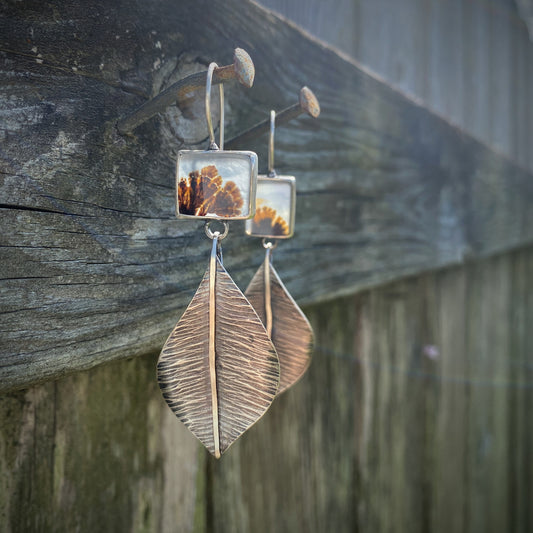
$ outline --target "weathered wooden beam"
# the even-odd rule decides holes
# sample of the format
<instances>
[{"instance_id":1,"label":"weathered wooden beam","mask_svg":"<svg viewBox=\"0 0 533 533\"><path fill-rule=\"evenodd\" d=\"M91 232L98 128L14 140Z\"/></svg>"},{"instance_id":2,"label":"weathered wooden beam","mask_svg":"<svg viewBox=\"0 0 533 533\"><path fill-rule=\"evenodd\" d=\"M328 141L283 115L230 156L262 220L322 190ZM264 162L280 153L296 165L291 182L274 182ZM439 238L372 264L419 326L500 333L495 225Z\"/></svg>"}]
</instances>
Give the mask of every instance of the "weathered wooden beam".
<instances>
[{"instance_id":1,"label":"weathered wooden beam","mask_svg":"<svg viewBox=\"0 0 533 533\"><path fill-rule=\"evenodd\" d=\"M1 247L2 253L0 389L16 388L123 357L130 357L158 350L195 290L206 266L209 247L200 224L178 221L173 216L173 180L176 151L181 148L206 148L206 137L201 94L140 126L131 139L117 134L116 121L187 74L205 69L208 62L230 63L234 47L244 47L251 55L258 73L250 91L233 85L227 92L228 139L263 118L269 110L289 105L302 84L312 87L323 109L319 119L297 121L276 135L276 170L298 176L297 230L294 238L277 249L275 259L278 271L295 297L305 303L328 299L388 280L520 246L533 240L532 175L391 88L350 60L254 3L231 0L224 2L131 2L121 5L109 2L76 2L51 6L45 2L4 2L0 19L0 97ZM233 224L224 245L226 267L243 288L261 260L260 244L244 236L243 224ZM266 164L266 138L244 148L255 149Z\"/></svg>"}]
</instances>

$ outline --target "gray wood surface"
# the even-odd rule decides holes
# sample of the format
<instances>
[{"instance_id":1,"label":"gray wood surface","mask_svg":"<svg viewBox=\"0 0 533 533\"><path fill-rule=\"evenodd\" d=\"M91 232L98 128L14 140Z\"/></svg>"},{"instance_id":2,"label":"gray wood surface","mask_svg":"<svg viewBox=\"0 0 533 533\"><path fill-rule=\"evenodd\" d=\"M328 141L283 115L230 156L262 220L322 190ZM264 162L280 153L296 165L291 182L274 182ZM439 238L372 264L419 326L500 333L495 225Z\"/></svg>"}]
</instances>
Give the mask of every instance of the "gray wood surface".
<instances>
[{"instance_id":1,"label":"gray wood surface","mask_svg":"<svg viewBox=\"0 0 533 533\"><path fill-rule=\"evenodd\" d=\"M40 532L54 533L71 532L152 532L171 533L192 531L196 522L202 524L205 498L201 481L203 472L198 470L200 449L196 440L171 412L162 398L154 376L156 356L119 362L26 390L0 396L0 532L5 533ZM201 511L196 518L197 501Z\"/></svg>"},{"instance_id":2,"label":"gray wood surface","mask_svg":"<svg viewBox=\"0 0 533 533\"><path fill-rule=\"evenodd\" d=\"M317 334L317 346L308 375L294 388L276 400L270 412L237 443L224 461L211 463L213 495L211 531L220 532L399 532L404 533L529 532L533 527L533 509L530 504L533 490L530 411L533 400L532 338L523 327L533 320L533 294L530 288L533 265L533 248L399 281L347 298L305 309Z\"/></svg>"},{"instance_id":3,"label":"gray wood surface","mask_svg":"<svg viewBox=\"0 0 533 533\"><path fill-rule=\"evenodd\" d=\"M381 532L409 533L530 532L533 528L533 430L530 422L533 405L533 338L530 333L533 316L531 281L533 247L523 250L398 281L353 296L304 308L317 335L311 368L295 386L278 397L263 418L237 441L219 461L212 458L167 408L154 379L157 355L120 361L58 380L0 396L0 530L7 533L76 531L83 533L128 531L133 533L238 532L268 533Z\"/></svg>"},{"instance_id":4,"label":"gray wood surface","mask_svg":"<svg viewBox=\"0 0 533 533\"><path fill-rule=\"evenodd\" d=\"M522 165L533 170L533 119L531 101L533 90L533 43L517 9L517 3L532 3L528 0L345 0L325 3L321 0L260 0L261 4L287 17L315 36L337 47L402 91L417 98L427 106L483 141L496 147Z\"/></svg>"},{"instance_id":5,"label":"gray wood surface","mask_svg":"<svg viewBox=\"0 0 533 533\"><path fill-rule=\"evenodd\" d=\"M533 0L515 0L519 9L520 14L522 18L526 24L528 28L530 37L533 41Z\"/></svg>"},{"instance_id":6,"label":"gray wood surface","mask_svg":"<svg viewBox=\"0 0 533 533\"><path fill-rule=\"evenodd\" d=\"M185 74L204 68L210 60L229 64L234 46L242 46L252 55L257 71L255 86L247 91L231 84L227 89L228 138L264 117L269 109L293 104L302 84L314 89L323 110L317 121L304 117L277 134L277 170L298 176L296 237L276 249L276 266L289 291L303 304L322 301L395 278L429 270L520 246L533 240L532 175L374 77L358 65L255 4L235 1L211 3L163 1L156 3L74 2L53 7L41 2L3 2L0 23L0 107L4 116L0 126L1 281L0 304L1 318L0 390L19 387L120 358L158 351L197 288L207 264L209 246L201 225L173 218L173 177L176 152L180 147L203 148L207 144L201 94L140 127L132 138L122 138L115 132L115 120ZM225 266L243 289L262 259L260 243L245 237L242 224L232 224L230 237L224 241ZM264 162L266 139L259 139L253 148Z\"/></svg>"}]
</instances>

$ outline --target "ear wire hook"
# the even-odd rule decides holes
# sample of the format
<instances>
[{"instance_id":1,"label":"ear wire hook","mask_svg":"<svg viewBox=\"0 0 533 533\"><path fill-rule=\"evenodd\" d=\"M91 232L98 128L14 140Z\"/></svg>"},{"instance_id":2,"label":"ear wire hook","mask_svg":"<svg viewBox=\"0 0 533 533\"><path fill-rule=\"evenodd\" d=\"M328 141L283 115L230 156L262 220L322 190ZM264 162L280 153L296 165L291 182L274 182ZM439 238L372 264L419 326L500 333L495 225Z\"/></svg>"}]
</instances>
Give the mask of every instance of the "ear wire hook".
<instances>
[{"instance_id":1,"label":"ear wire hook","mask_svg":"<svg viewBox=\"0 0 533 533\"><path fill-rule=\"evenodd\" d=\"M268 162L268 177L275 177L276 173L274 169L274 140L275 130L276 112L273 110L271 110L270 115L270 132L269 139Z\"/></svg>"},{"instance_id":2,"label":"ear wire hook","mask_svg":"<svg viewBox=\"0 0 533 533\"><path fill-rule=\"evenodd\" d=\"M224 144L224 95L223 84L219 84L220 106L220 132L219 139L220 149L217 145L215 141L214 129L212 124L211 107L211 94L213 71L219 66L214 62L209 65L206 78L206 85L205 104L206 118L209 135L209 143L208 150L223 150Z\"/></svg>"},{"instance_id":3,"label":"ear wire hook","mask_svg":"<svg viewBox=\"0 0 533 533\"><path fill-rule=\"evenodd\" d=\"M219 99L220 115L219 138L219 144L220 150L224 150L224 135L225 121L224 98L224 91L223 84L219 84Z\"/></svg>"}]
</instances>

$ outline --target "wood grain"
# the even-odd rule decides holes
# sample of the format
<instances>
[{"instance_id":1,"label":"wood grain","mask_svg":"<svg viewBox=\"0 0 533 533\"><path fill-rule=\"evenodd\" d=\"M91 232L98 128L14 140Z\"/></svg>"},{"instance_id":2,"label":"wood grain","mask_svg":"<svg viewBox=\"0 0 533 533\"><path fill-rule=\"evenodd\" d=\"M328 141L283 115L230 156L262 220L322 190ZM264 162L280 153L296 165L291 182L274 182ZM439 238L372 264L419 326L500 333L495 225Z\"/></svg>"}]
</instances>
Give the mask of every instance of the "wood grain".
<instances>
[{"instance_id":1,"label":"wood grain","mask_svg":"<svg viewBox=\"0 0 533 533\"><path fill-rule=\"evenodd\" d=\"M206 148L202 94L139 127L133 137L118 136L115 120L188 73L203 70L208 62L229 63L236 45L251 53L257 73L254 87L247 91L234 84L227 88L228 138L265 117L269 110L292 104L302 85L308 85L318 97L323 112L318 120L302 118L277 133L277 159L279 173L296 174L299 188L295 237L277 253L284 283L300 304L322 301L401 277L518 247L533 240L532 175L395 90L351 60L256 4L234 0L226 2L131 2L120 4L106 2L74 2L50 8L43 2L3 2L0 20L0 104L5 117L0 124L1 287L0 296L0 390L18 388L114 360L157 351L194 293L203 271L205 242L199 225L175 220L173 179L176 153L181 148ZM238 285L245 288L259 263L254 244L245 238L242 224L234 224L225 248L227 265ZM246 146L266 161L266 140L258 139L255 146Z\"/></svg>"},{"instance_id":2,"label":"wood grain","mask_svg":"<svg viewBox=\"0 0 533 533\"><path fill-rule=\"evenodd\" d=\"M7 532L31 531L176 532L334 532L465 533L474 531L528 533L533 529L533 469L531 412L533 408L533 338L529 332L533 319L533 292L530 288L533 268L533 247L395 282L353 296L304 308L317 335L313 363L298 384L276 399L268 413L217 462L167 408L154 379L156 355L116 362L60 380L0 396L0 523Z\"/></svg>"},{"instance_id":3,"label":"wood grain","mask_svg":"<svg viewBox=\"0 0 533 533\"><path fill-rule=\"evenodd\" d=\"M388 531L407 533L528 532L533 526L533 510L530 504L533 487L532 427L529 421L533 399L533 340L525 327L533 317L533 294L530 289L533 260L533 247L523 250L391 283L349 298L304 308L317 336L313 363L301 381L276 400L268 414L240 440L222 462L209 461L212 497L211 531L298 532L320 533L325 531L370 533Z\"/></svg>"},{"instance_id":4,"label":"wood grain","mask_svg":"<svg viewBox=\"0 0 533 533\"><path fill-rule=\"evenodd\" d=\"M173 533L194 531L197 522L196 509L205 507L205 494L197 480L202 478L204 453L197 441L183 425L178 422L161 397L154 374L157 356L151 356L116 362L54 382L0 396L0 530L7 533L36 532L116 532L120 531Z\"/></svg>"},{"instance_id":5,"label":"wood grain","mask_svg":"<svg viewBox=\"0 0 533 533\"><path fill-rule=\"evenodd\" d=\"M276 395L280 379L280 364L274 347L255 311L223 267L216 253L195 295L166 342L161 353L158 364L158 381L164 397L173 412L204 445L217 459L251 426L266 412ZM210 314L214 314L214 332L210 327ZM214 310L210 302L211 288L214 293ZM211 343L214 349L213 358L211 363ZM212 276L211 268L216 268L216 274Z\"/></svg>"},{"instance_id":6,"label":"wood grain","mask_svg":"<svg viewBox=\"0 0 533 533\"><path fill-rule=\"evenodd\" d=\"M244 294L257 313L263 324L267 324L266 299L266 290L265 286L267 282L270 289L269 300L272 324L270 336L275 347L279 359L280 369L280 382L278 394L280 394L296 383L303 375L311 363L311 357L313 345L313 332L308 320L284 286L276 271L271 263L269 253L252 279ZM265 273L267 268L269 272L268 282Z\"/></svg>"}]
</instances>

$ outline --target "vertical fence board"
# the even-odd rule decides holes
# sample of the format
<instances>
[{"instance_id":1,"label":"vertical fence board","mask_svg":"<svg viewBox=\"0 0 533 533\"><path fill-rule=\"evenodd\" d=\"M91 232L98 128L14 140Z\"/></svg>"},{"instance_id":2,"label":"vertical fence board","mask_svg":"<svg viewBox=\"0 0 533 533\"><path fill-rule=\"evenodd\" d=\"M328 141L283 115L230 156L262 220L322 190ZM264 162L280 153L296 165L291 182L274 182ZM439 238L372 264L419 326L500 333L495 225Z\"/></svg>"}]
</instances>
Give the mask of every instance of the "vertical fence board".
<instances>
[{"instance_id":1,"label":"vertical fence board","mask_svg":"<svg viewBox=\"0 0 533 533\"><path fill-rule=\"evenodd\" d=\"M463 28L462 37L465 48L463 66L464 88L462 116L462 124L467 125L471 132L479 138L490 140L488 133L490 128L489 98L491 87L489 81L491 56L488 52L490 44L490 25L491 13L487 5L482 5L476 2L463 2Z\"/></svg>"},{"instance_id":2,"label":"vertical fence board","mask_svg":"<svg viewBox=\"0 0 533 533\"><path fill-rule=\"evenodd\" d=\"M362 445L359 461L364 498L360 515L362 529L366 531L386 531L395 529L414 532L427 530L426 479L431 476L431 456L419 451L426 449L428 426L425 422L433 393L431 384L418 379L421 365L420 339L429 336L427 321L417 319L424 316L426 301L419 296L427 289L427 280L422 278L415 283L398 283L390 288L357 297L362 303L362 327L358 329L357 357L362 367L363 383L364 411L363 432L358 436Z\"/></svg>"},{"instance_id":3,"label":"vertical fence board","mask_svg":"<svg viewBox=\"0 0 533 533\"><path fill-rule=\"evenodd\" d=\"M467 454L465 437L468 425L467 411L468 399L468 387L464 380L468 375L468 354L465 343L466 331L466 300L465 289L467 282L465 271L449 271L441 274L436 281L438 297L438 334L435 345L438 351L433 371L439 378L439 390L437 408L434 414L436 418L435 449L435 478L432 484L434 496L433 530L440 532L452 531L457 532L465 531L466 507L468 503L468 495L465 478L466 474ZM454 502L453 513L450 508L450 502Z\"/></svg>"},{"instance_id":4,"label":"vertical fence board","mask_svg":"<svg viewBox=\"0 0 533 533\"><path fill-rule=\"evenodd\" d=\"M512 265L511 294L511 303L508 326L513 333L510 337L509 352L509 369L510 379L514 386L510 392L510 402L508 427L510 452L507 466L511 480L507 495L511 518L509 531L533 531L533 508L531 504L533 496L532 487L528 480L533 479L533 433L531 429L531 413L533 409L533 365L530 327L533 323L533 291L530 287L533 268L533 254L521 253Z\"/></svg>"},{"instance_id":5,"label":"vertical fence board","mask_svg":"<svg viewBox=\"0 0 533 533\"><path fill-rule=\"evenodd\" d=\"M177 531L192 531L196 499L196 456L199 448L197 442L170 412L161 397L155 379L155 361L153 356L111 364L61 380L0 397L0 530L8 532L53 532L80 531L84 532L153 531L173 533Z\"/></svg>"},{"instance_id":6,"label":"vertical fence board","mask_svg":"<svg viewBox=\"0 0 533 533\"><path fill-rule=\"evenodd\" d=\"M508 301L509 265L505 258L498 258L487 264L473 265L469 273L470 280L467 303L468 318L467 351L469 355L469 373L473 382L470 391L468 441L468 460L467 469L470 505L468 520L468 531L503 531L508 518L506 493L508 488L506 443L509 437L506 425L506 419L509 389L506 385L510 356L508 348Z\"/></svg>"},{"instance_id":7,"label":"vertical fence board","mask_svg":"<svg viewBox=\"0 0 533 533\"><path fill-rule=\"evenodd\" d=\"M317 351L309 373L294 388L277 399L268 414L228 451L220 461L209 458L212 471L213 510L213 531L293 532L353 531L356 523L356 497L354 445L355 441L356 369L353 354L353 333L344 326L356 321L353 298L311 309L309 315L316 333Z\"/></svg>"},{"instance_id":8,"label":"vertical fence board","mask_svg":"<svg viewBox=\"0 0 533 533\"><path fill-rule=\"evenodd\" d=\"M509 502L511 519L510 526L510 531L526 531L528 503L525 484L521 472L527 470L528 456L528 431L526 419L528 393L527 388L527 383L531 375L531 362L527 360L525 340L527 333L527 292L523 290L527 285L527 263L524 256L520 256L512 266L511 293L511 306L508 325L515 332L510 338L509 350L510 378L516 385L514 389L510 391L510 405L508 427L510 446L513 452L509 457L509 461L507 465L511 478L508 490L507 498Z\"/></svg>"}]
</instances>

